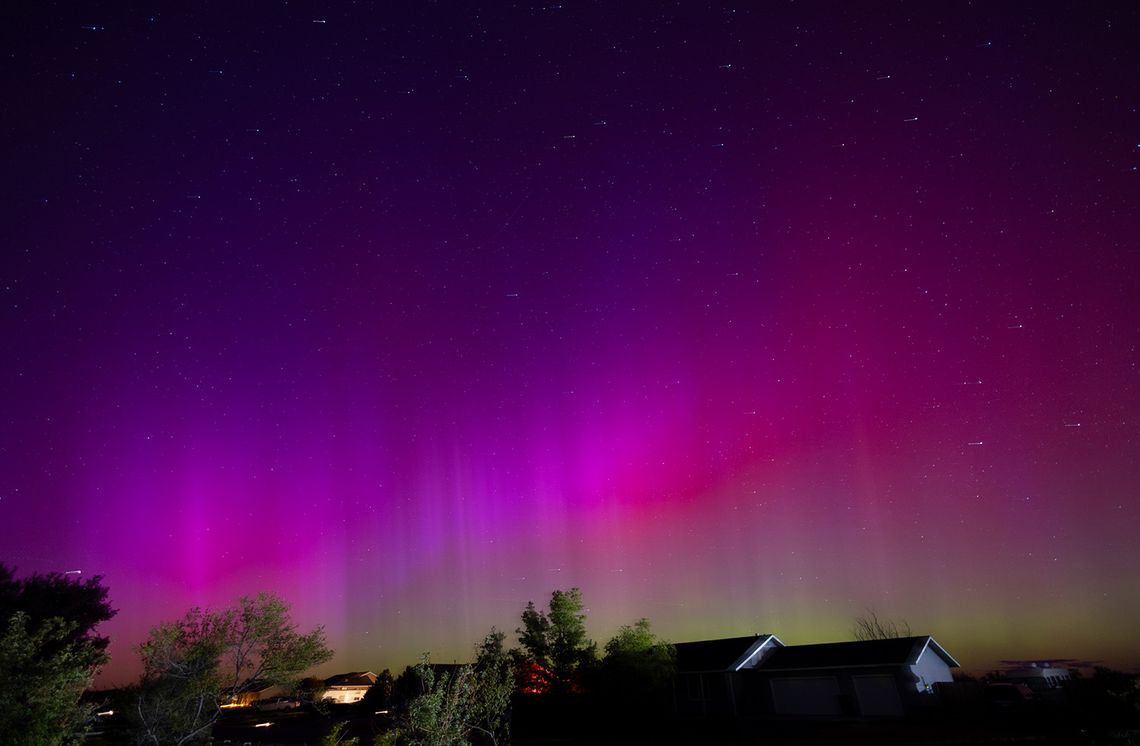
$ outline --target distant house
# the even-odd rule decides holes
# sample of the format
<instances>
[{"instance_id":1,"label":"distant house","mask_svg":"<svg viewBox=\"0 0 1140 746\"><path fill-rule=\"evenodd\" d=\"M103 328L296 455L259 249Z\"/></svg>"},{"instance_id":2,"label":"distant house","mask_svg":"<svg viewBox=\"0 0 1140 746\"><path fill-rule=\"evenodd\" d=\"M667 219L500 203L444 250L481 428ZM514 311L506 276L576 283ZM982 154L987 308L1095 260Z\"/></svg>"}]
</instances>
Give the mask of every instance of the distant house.
<instances>
[{"instance_id":1,"label":"distant house","mask_svg":"<svg viewBox=\"0 0 1140 746\"><path fill-rule=\"evenodd\" d=\"M370 671L339 674L328 678L324 680L325 690L323 699L338 704L350 704L360 701L371 687L377 680L377 675Z\"/></svg>"},{"instance_id":2,"label":"distant house","mask_svg":"<svg viewBox=\"0 0 1140 746\"><path fill-rule=\"evenodd\" d=\"M677 675L674 684L674 706L678 713L697 715L737 715L745 701L745 689L741 674L746 670L753 669L784 644L772 634L759 634L752 636L680 643L676 644Z\"/></svg>"},{"instance_id":3,"label":"distant house","mask_svg":"<svg viewBox=\"0 0 1140 746\"><path fill-rule=\"evenodd\" d=\"M891 639L777 647L754 673L759 680L755 690L759 696L757 707L763 714L798 717L852 716L859 717L885 717L900 716L924 705L936 703L934 685L953 681L951 670L960 664L929 635Z\"/></svg>"},{"instance_id":4,"label":"distant house","mask_svg":"<svg viewBox=\"0 0 1140 746\"><path fill-rule=\"evenodd\" d=\"M260 680L252 680L241 686L239 692L230 696L227 702L221 706L226 707L246 707L250 706L259 699L264 699L274 696L281 696L287 693L285 687L270 684Z\"/></svg>"},{"instance_id":5,"label":"distant house","mask_svg":"<svg viewBox=\"0 0 1140 746\"><path fill-rule=\"evenodd\" d=\"M1011 683L1027 685L1032 692L1042 692L1060 688L1072 678L1069 669L1056 666L1048 662L1030 662L1016 668L1010 669L1004 672L1004 678Z\"/></svg>"}]
</instances>

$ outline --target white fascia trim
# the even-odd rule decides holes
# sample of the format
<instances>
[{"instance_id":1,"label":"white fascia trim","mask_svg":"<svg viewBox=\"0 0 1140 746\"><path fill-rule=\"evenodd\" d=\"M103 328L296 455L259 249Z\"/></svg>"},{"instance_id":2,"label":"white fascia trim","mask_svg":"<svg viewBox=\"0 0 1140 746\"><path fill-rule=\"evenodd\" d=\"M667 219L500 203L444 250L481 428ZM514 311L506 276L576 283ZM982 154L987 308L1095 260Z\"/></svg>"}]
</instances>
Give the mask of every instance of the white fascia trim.
<instances>
[{"instance_id":1,"label":"white fascia trim","mask_svg":"<svg viewBox=\"0 0 1140 746\"><path fill-rule=\"evenodd\" d=\"M953 667L960 667L960 665L949 653L936 642L932 636L927 636L923 647L919 654L912 665L917 665L922 656L932 644L939 655Z\"/></svg>"},{"instance_id":2,"label":"white fascia trim","mask_svg":"<svg viewBox=\"0 0 1140 746\"><path fill-rule=\"evenodd\" d=\"M734 672L738 672L743 668L758 654L767 646L774 641L783 647L782 642L777 639L774 635L767 635L760 644L737 665L733 668Z\"/></svg>"},{"instance_id":3,"label":"white fascia trim","mask_svg":"<svg viewBox=\"0 0 1140 746\"><path fill-rule=\"evenodd\" d=\"M916 664L919 662L929 646L932 639L931 637L927 636L923 646L921 650L915 659L914 664Z\"/></svg>"}]
</instances>

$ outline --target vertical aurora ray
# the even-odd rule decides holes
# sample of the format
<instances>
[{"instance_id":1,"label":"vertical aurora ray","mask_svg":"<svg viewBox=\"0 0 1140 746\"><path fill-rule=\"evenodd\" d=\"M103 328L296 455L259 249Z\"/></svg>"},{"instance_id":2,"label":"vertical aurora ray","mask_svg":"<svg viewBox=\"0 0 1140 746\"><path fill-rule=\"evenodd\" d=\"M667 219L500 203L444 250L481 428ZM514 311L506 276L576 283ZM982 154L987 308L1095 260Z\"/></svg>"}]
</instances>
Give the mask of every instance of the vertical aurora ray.
<instances>
[{"instance_id":1,"label":"vertical aurora ray","mask_svg":"<svg viewBox=\"0 0 1140 746\"><path fill-rule=\"evenodd\" d=\"M583 589L596 639L643 615L673 640L769 631L792 643L845 638L852 616L869 606L934 634L973 669L1004 659L1075 655L1135 667L1140 608L1137 586L1137 299L1134 113L1130 108L1136 10L1126 6L1030 16L1006 8L917 8L904 22L888 7L717 9L687 3L661 12L578 4L554 10L487 9L479 17L444 5L339 8L318 25L295 5L276 7L272 28L253 10L138 17L124 6L93 22L73 8L33 7L12 26L12 118L3 147L13 171L0 200L9 245L0 262L0 414L0 559L26 571L76 569L105 575L120 614L111 624L114 683L134 673L132 646L156 622L267 589L287 598L304 624L325 624L338 655L328 670L400 668L428 649L439 660L463 659L490 625L513 631L523 604L576 584Z\"/></svg>"}]
</instances>

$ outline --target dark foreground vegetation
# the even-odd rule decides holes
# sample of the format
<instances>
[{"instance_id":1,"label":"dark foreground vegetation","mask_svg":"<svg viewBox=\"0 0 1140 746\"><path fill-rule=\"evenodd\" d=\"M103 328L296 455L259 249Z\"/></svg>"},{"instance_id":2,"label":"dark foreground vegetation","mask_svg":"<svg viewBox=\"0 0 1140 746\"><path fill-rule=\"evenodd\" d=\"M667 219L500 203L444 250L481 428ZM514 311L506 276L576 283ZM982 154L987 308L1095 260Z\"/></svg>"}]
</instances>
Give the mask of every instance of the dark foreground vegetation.
<instances>
[{"instance_id":1,"label":"dark foreground vegetation","mask_svg":"<svg viewBox=\"0 0 1140 746\"><path fill-rule=\"evenodd\" d=\"M645 618L623 628L600 649L587 635L580 590L554 591L545 610L530 603L521 613L517 648L506 648L506 633L493 629L475 646L471 665L437 665L427 657L395 676L384 670L358 703L333 705L325 696L325 680L303 677L306 671L332 657L320 628L301 633L291 621L287 604L269 594L243 599L227 610L190 609L182 619L159 624L138 648L144 674L136 684L116 691L85 692L106 657L107 639L96 634L98 625L114 616L100 579L54 574L17 579L14 572L0 564L0 746L53 746L57 744L308 744L326 746L403 746L639 744L1021 744L1140 745L1140 681L1133 675L1101 669L1040 693L999 680L966 678L938 686L921 711L893 719L783 719L741 711L735 716L680 716L675 646L657 638ZM860 635L910 636L905 624L882 623L872 614L855 625ZM290 693L260 702L250 699L271 685Z\"/></svg>"},{"instance_id":2,"label":"dark foreground vegetation","mask_svg":"<svg viewBox=\"0 0 1140 746\"><path fill-rule=\"evenodd\" d=\"M924 717L884 721L826 720L719 719L677 718L669 710L621 714L593 700L589 694L549 695L513 694L511 742L517 746L559 746L676 744L685 746L749 744L838 746L842 744L883 744L887 746L993 744L1038 744L1046 746L1133 746L1140 743L1140 727L1135 702L1123 702L1108 673L1076 681L1065 691L1066 703L1029 701L1015 711L992 706L978 689L965 700L944 706ZM317 709L310 705L293 712L260 714L249 710L225 713L214 727L213 744L354 744L358 746L402 742L388 739L400 723L398 714L377 715L362 704ZM124 720L109 719L102 734L88 738L91 744L132 743ZM473 734L466 743L493 743ZM420 743L461 743L465 741L425 740Z\"/></svg>"}]
</instances>

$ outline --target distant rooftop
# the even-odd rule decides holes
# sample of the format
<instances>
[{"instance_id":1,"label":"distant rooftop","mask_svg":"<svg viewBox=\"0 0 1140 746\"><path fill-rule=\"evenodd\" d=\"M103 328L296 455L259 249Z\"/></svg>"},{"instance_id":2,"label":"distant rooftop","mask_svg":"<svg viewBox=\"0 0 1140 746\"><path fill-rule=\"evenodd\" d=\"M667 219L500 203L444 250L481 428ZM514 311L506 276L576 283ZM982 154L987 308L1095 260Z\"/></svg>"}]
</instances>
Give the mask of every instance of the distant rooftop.
<instances>
[{"instance_id":1,"label":"distant rooftop","mask_svg":"<svg viewBox=\"0 0 1140 746\"><path fill-rule=\"evenodd\" d=\"M371 686L377 681L377 675L369 671L364 672L352 672L335 675L324 680L326 687L343 686Z\"/></svg>"}]
</instances>

